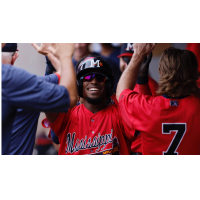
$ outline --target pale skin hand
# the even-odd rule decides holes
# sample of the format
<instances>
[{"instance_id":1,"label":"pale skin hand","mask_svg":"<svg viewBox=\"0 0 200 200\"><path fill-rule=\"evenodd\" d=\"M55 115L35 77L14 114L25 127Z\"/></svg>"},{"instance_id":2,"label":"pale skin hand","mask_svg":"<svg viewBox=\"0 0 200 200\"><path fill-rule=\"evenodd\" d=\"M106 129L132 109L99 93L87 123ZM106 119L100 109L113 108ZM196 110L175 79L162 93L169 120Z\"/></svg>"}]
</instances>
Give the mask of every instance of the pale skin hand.
<instances>
[{"instance_id":1,"label":"pale skin hand","mask_svg":"<svg viewBox=\"0 0 200 200\"><path fill-rule=\"evenodd\" d=\"M146 56L154 49L155 45L155 43L134 43L134 53L128 66L123 73L118 83L116 95L116 97L119 103L119 97L122 91L126 89L130 89L133 90L133 87L134 89L136 83L139 70L145 57Z\"/></svg>"},{"instance_id":2,"label":"pale skin hand","mask_svg":"<svg viewBox=\"0 0 200 200\"><path fill-rule=\"evenodd\" d=\"M37 51L39 53L43 55L47 55L49 52L49 47L53 44L51 43L41 43L41 45L40 46L35 43L31 43L31 44Z\"/></svg>"},{"instance_id":3,"label":"pale skin hand","mask_svg":"<svg viewBox=\"0 0 200 200\"><path fill-rule=\"evenodd\" d=\"M31 43L31 44L37 51L39 53L43 55L46 55L49 59L56 70L58 74L59 73L60 75L61 71L61 65L60 60L56 57L50 52L49 47L55 47L55 44L51 43L41 43L41 46L39 46L35 43Z\"/></svg>"},{"instance_id":4,"label":"pale skin hand","mask_svg":"<svg viewBox=\"0 0 200 200\"><path fill-rule=\"evenodd\" d=\"M48 48L52 54L54 54L57 58L61 59L69 57L72 58L73 55L75 50L75 44L73 43L52 43L52 45Z\"/></svg>"},{"instance_id":5,"label":"pale skin hand","mask_svg":"<svg viewBox=\"0 0 200 200\"><path fill-rule=\"evenodd\" d=\"M61 79L59 85L61 85L65 87L68 91L70 98L70 108L72 108L76 105L77 101L77 89L76 76L73 65L72 60L72 58L75 48L73 43L57 43L53 46L52 44L49 48L50 52L60 60L61 66ZM51 122L51 123L54 122L57 117L58 114L54 113L46 113L47 120Z\"/></svg>"}]
</instances>

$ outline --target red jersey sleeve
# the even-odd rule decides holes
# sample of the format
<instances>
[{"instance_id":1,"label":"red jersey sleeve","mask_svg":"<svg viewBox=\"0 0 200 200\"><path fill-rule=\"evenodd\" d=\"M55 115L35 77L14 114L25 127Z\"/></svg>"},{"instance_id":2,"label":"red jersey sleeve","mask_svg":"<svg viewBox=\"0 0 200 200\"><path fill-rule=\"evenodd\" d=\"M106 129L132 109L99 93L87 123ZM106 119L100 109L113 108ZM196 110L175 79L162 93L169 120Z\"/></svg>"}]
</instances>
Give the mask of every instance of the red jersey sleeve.
<instances>
[{"instance_id":1,"label":"red jersey sleeve","mask_svg":"<svg viewBox=\"0 0 200 200\"><path fill-rule=\"evenodd\" d=\"M132 142L135 141L136 137L135 136L135 130L130 128L125 122L123 119L122 115L121 114L120 108L118 106L119 114L119 118L121 129L124 134L124 135L128 140Z\"/></svg>"},{"instance_id":2,"label":"red jersey sleeve","mask_svg":"<svg viewBox=\"0 0 200 200\"><path fill-rule=\"evenodd\" d=\"M152 93L150 89L149 84L142 85L138 84L139 94L151 95L152 97Z\"/></svg>"},{"instance_id":3,"label":"red jersey sleeve","mask_svg":"<svg viewBox=\"0 0 200 200\"><path fill-rule=\"evenodd\" d=\"M158 83L153 79L149 76L149 83L148 83L152 94L153 96L157 96L156 92L158 88Z\"/></svg>"},{"instance_id":4,"label":"red jersey sleeve","mask_svg":"<svg viewBox=\"0 0 200 200\"><path fill-rule=\"evenodd\" d=\"M62 129L65 128L66 123L71 119L69 119L70 117L71 109L69 109L67 113L61 113L57 116L56 120L52 123L50 123L47 119L46 117L42 122L42 126L46 128L50 128L49 127L55 132L56 136L58 136L59 138ZM49 133L48 137L50 137L50 130Z\"/></svg>"},{"instance_id":5,"label":"red jersey sleeve","mask_svg":"<svg viewBox=\"0 0 200 200\"><path fill-rule=\"evenodd\" d=\"M129 89L125 89L120 95L119 101L119 105L122 117L126 124L132 129L141 130L143 129L141 125L142 124L144 125L145 123L143 121L143 116L146 115L151 116L152 112L151 114L152 111L148 105L151 104L154 97L150 96L144 95L139 94ZM138 122L142 122L143 123L138 123Z\"/></svg>"}]
</instances>

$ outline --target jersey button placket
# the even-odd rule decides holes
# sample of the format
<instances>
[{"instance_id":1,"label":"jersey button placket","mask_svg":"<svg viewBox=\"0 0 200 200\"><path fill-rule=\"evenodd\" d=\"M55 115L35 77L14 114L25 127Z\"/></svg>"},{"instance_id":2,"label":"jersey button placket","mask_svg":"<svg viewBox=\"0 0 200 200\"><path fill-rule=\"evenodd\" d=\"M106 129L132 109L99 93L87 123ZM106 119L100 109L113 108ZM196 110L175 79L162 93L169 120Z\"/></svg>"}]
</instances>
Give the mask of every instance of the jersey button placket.
<instances>
[{"instance_id":1,"label":"jersey button placket","mask_svg":"<svg viewBox=\"0 0 200 200\"><path fill-rule=\"evenodd\" d=\"M95 134L94 129L94 121L96 120L92 119L91 118L91 122L92 134Z\"/></svg>"}]
</instances>

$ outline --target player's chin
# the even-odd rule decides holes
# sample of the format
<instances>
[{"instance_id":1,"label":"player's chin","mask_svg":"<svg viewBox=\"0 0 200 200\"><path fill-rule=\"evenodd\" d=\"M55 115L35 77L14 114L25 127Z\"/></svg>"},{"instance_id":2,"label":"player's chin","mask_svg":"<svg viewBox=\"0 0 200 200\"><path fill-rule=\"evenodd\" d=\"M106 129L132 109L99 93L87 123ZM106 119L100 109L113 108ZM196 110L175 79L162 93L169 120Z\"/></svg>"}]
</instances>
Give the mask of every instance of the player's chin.
<instances>
[{"instance_id":1,"label":"player's chin","mask_svg":"<svg viewBox=\"0 0 200 200\"><path fill-rule=\"evenodd\" d=\"M103 97L102 96L98 97L91 97L87 96L86 99L87 102L94 105L99 104L101 104L103 101Z\"/></svg>"},{"instance_id":2,"label":"player's chin","mask_svg":"<svg viewBox=\"0 0 200 200\"><path fill-rule=\"evenodd\" d=\"M93 99L93 100L102 98L102 95L100 94L91 94L86 96L89 97L87 98Z\"/></svg>"}]
</instances>

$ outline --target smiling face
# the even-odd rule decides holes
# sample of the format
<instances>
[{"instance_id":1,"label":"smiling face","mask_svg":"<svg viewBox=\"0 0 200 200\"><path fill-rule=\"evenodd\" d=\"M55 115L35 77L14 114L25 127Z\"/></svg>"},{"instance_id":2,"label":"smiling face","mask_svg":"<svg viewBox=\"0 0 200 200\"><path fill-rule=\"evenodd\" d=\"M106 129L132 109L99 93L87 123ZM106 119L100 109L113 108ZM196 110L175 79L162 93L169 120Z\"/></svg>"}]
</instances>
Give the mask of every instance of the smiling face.
<instances>
[{"instance_id":1,"label":"smiling face","mask_svg":"<svg viewBox=\"0 0 200 200\"><path fill-rule=\"evenodd\" d=\"M100 81L99 82L95 76L94 79L90 81L83 81L83 98L86 99L87 102L94 105L95 104L99 104L103 103L106 98L107 93L106 90L106 82Z\"/></svg>"}]
</instances>

